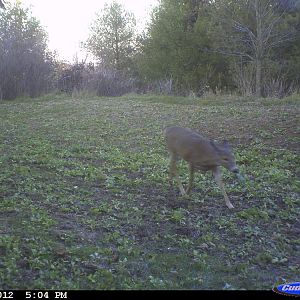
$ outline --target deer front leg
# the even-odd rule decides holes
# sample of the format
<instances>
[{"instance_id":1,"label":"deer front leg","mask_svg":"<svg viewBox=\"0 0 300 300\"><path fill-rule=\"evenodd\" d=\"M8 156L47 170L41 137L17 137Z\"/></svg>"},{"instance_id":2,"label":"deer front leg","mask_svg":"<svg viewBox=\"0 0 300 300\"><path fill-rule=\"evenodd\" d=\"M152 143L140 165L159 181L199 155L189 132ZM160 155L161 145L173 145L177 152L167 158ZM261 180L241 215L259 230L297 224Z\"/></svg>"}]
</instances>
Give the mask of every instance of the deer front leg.
<instances>
[{"instance_id":1,"label":"deer front leg","mask_svg":"<svg viewBox=\"0 0 300 300\"><path fill-rule=\"evenodd\" d=\"M234 207L231 203L228 197L223 184L221 172L219 167L217 167L213 172L215 180L221 189L227 206L230 209L234 208Z\"/></svg>"},{"instance_id":2,"label":"deer front leg","mask_svg":"<svg viewBox=\"0 0 300 300\"><path fill-rule=\"evenodd\" d=\"M193 186L194 176L194 172L195 170L193 165L192 164L191 162L189 165L189 182L188 187L186 193L188 194L190 193Z\"/></svg>"},{"instance_id":3,"label":"deer front leg","mask_svg":"<svg viewBox=\"0 0 300 300\"><path fill-rule=\"evenodd\" d=\"M170 175L169 180L171 184L174 176L174 174L179 188L182 195L185 195L186 193L183 187L178 174L176 165L177 157L175 155L171 155L170 168Z\"/></svg>"}]
</instances>

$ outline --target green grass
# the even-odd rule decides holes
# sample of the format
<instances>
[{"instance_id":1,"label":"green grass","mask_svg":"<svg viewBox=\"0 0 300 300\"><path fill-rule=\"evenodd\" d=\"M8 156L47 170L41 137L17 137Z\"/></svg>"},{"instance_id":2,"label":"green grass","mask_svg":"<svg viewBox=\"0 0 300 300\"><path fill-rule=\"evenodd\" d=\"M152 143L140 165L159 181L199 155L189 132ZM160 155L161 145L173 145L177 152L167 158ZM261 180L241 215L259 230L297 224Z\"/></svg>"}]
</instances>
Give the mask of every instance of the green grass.
<instances>
[{"instance_id":1,"label":"green grass","mask_svg":"<svg viewBox=\"0 0 300 300\"><path fill-rule=\"evenodd\" d=\"M299 213L299 97L293 96L286 100L225 97L198 99L175 97L127 95L120 98L84 98L72 99L59 95L47 95L42 98L0 102L0 289L240 289L271 289L275 284L299 280ZM238 163L245 177L244 184L238 183L228 171L223 172L226 189L235 209L228 209L220 191L209 174L197 173L193 193L188 197L181 197L175 185L172 189L168 183L168 156L162 132L163 127L174 124L192 128L211 138L228 139L233 146ZM181 161L179 168L183 182L187 184L188 172L187 165Z\"/></svg>"}]
</instances>

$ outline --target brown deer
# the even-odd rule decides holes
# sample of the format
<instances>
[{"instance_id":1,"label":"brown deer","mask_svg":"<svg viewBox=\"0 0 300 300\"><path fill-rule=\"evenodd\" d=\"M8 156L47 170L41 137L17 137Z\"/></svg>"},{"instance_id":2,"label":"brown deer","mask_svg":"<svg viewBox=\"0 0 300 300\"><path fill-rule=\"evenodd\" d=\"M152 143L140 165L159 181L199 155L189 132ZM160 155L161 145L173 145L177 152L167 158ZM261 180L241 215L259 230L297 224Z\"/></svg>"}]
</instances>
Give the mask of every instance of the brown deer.
<instances>
[{"instance_id":1,"label":"brown deer","mask_svg":"<svg viewBox=\"0 0 300 300\"><path fill-rule=\"evenodd\" d=\"M211 170L217 183L221 189L227 206L230 209L234 208L229 199L226 193L222 179L220 168L221 165L237 175L239 175L239 170L236 165L234 156L230 147L227 141L223 141L223 144L218 144L204 137L198 133L190 129L177 126L165 128L164 132L168 149L171 155L170 168L170 184L175 174L176 180L182 195L189 194L192 188L195 170L207 171ZM177 172L176 161L181 158L188 162L190 175L188 187L185 192Z\"/></svg>"}]
</instances>

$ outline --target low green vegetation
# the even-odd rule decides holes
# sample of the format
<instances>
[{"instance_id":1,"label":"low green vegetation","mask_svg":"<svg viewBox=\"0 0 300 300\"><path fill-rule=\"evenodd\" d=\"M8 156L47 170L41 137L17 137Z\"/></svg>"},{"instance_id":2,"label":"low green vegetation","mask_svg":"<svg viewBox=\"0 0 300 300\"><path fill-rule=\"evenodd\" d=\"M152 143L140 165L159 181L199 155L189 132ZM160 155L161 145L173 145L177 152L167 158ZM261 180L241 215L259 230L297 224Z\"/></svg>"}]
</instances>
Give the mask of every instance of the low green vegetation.
<instances>
[{"instance_id":1,"label":"low green vegetation","mask_svg":"<svg viewBox=\"0 0 300 300\"><path fill-rule=\"evenodd\" d=\"M299 266L299 175L299 96L294 96L288 100L223 98L197 99L128 95L121 98L79 98L47 97L29 100L1 101L0 109L0 289L271 289L275 284L299 280ZM168 156L162 132L164 127L175 124L192 128L211 138L219 140L228 139L233 146L238 164L245 177L245 183L237 182L229 172L223 171L226 189L235 209L228 209L221 193L210 174L196 173L195 187L191 196L181 197L176 186L170 187L168 180ZM178 169L185 185L188 179L187 165L181 161Z\"/></svg>"}]
</instances>

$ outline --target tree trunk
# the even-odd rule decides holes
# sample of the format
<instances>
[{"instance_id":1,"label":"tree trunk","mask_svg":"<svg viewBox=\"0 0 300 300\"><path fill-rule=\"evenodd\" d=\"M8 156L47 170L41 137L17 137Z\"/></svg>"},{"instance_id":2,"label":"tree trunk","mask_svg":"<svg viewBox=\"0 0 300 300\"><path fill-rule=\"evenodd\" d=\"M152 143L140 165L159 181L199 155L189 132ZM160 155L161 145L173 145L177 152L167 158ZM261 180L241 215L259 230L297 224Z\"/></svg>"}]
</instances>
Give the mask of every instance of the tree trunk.
<instances>
[{"instance_id":1,"label":"tree trunk","mask_svg":"<svg viewBox=\"0 0 300 300\"><path fill-rule=\"evenodd\" d=\"M262 59L258 58L256 60L256 84L255 89L256 95L258 98L261 97L261 81L262 65L261 60Z\"/></svg>"},{"instance_id":2,"label":"tree trunk","mask_svg":"<svg viewBox=\"0 0 300 300\"><path fill-rule=\"evenodd\" d=\"M255 6L256 21L257 33L256 47L255 51L256 63L256 85L255 89L256 95L257 97L261 97L262 77L262 65L263 49L262 20L262 12L260 0L255 0L254 4Z\"/></svg>"}]
</instances>

